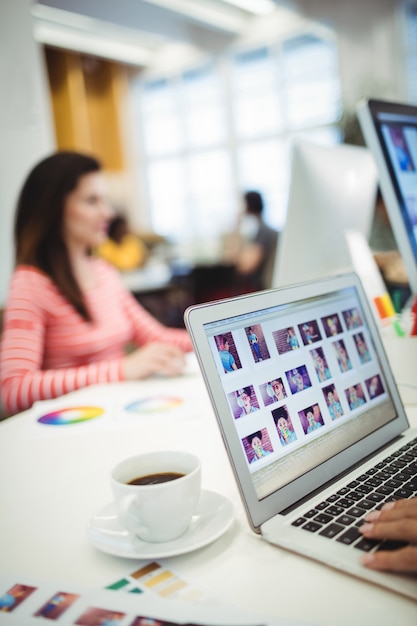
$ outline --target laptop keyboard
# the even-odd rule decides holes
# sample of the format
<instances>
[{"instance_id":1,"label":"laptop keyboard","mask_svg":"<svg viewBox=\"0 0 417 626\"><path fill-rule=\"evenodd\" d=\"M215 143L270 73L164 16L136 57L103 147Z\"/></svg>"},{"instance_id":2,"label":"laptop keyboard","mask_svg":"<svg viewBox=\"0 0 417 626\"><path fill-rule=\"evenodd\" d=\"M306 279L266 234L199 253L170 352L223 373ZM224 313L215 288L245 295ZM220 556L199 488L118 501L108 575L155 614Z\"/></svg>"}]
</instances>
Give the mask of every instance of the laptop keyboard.
<instances>
[{"instance_id":1,"label":"laptop keyboard","mask_svg":"<svg viewBox=\"0 0 417 626\"><path fill-rule=\"evenodd\" d=\"M405 542L383 541L370 540L363 537L358 529L364 522L364 518L371 510L380 509L385 502L417 496L417 437L339 490L300 517L293 521L292 525L363 551L396 549L406 544Z\"/></svg>"}]
</instances>

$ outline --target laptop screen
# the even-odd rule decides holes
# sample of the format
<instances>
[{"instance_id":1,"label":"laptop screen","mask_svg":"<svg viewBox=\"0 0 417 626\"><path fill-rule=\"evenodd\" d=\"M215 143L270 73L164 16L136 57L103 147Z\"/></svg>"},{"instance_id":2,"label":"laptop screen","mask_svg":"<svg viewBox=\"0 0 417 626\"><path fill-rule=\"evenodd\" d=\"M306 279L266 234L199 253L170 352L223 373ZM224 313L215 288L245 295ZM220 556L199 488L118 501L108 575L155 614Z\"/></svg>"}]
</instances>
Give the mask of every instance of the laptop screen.
<instances>
[{"instance_id":1,"label":"laptop screen","mask_svg":"<svg viewBox=\"0 0 417 626\"><path fill-rule=\"evenodd\" d=\"M356 287L351 286L318 296L298 300L207 322L203 327L229 412L221 418L234 432L239 442L241 456L246 464L258 501L285 486L394 419L397 414Z\"/></svg>"}]
</instances>

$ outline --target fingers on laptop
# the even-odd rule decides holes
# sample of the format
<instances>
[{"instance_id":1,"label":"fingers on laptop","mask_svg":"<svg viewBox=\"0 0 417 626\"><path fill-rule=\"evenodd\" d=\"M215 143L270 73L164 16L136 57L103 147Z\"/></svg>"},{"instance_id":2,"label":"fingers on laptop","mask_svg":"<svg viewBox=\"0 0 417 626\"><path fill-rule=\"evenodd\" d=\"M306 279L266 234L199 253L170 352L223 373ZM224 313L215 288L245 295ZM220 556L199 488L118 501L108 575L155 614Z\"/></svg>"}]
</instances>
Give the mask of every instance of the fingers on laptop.
<instances>
[{"instance_id":1,"label":"fingers on laptop","mask_svg":"<svg viewBox=\"0 0 417 626\"><path fill-rule=\"evenodd\" d=\"M364 555L361 560L363 565L372 569L384 571L405 572L417 572L417 546L409 546L393 551L382 551Z\"/></svg>"},{"instance_id":2,"label":"fingers on laptop","mask_svg":"<svg viewBox=\"0 0 417 626\"><path fill-rule=\"evenodd\" d=\"M372 511L365 519L365 523L361 526L360 531L367 539L380 539L407 542L417 544L417 498L407 500L402 500L388 503L379 511ZM374 553L365 555L362 559L362 563L366 566L374 569L383 570L417 572L417 545L409 545L390 551L379 550Z\"/></svg>"},{"instance_id":3,"label":"fingers on laptop","mask_svg":"<svg viewBox=\"0 0 417 626\"><path fill-rule=\"evenodd\" d=\"M406 500L400 500L388 503L382 507L380 511L373 511L365 517L365 523L360 527L360 531L365 537L375 539L387 539L417 543L417 498Z\"/></svg>"}]
</instances>

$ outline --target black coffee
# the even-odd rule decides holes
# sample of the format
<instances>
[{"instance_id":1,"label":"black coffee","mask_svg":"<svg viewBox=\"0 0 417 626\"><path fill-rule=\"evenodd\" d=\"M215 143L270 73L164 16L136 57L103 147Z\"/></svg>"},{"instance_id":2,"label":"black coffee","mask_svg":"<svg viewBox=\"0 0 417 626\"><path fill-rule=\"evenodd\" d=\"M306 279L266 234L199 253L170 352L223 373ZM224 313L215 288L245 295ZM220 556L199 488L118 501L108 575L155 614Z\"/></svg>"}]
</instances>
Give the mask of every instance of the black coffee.
<instances>
[{"instance_id":1,"label":"black coffee","mask_svg":"<svg viewBox=\"0 0 417 626\"><path fill-rule=\"evenodd\" d=\"M162 472L138 477L128 482L129 485L151 485L163 483L174 480L180 478L184 476L184 474L175 472Z\"/></svg>"}]
</instances>

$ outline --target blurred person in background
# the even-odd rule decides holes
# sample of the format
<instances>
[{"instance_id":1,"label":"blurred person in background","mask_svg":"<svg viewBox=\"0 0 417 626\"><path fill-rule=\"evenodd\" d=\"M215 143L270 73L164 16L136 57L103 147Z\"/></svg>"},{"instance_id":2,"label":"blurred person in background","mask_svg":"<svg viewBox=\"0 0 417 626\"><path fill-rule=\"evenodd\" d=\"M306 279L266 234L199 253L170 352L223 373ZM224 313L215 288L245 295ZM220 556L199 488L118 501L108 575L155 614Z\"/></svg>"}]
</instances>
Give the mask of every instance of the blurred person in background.
<instances>
[{"instance_id":1,"label":"blurred person in background","mask_svg":"<svg viewBox=\"0 0 417 626\"><path fill-rule=\"evenodd\" d=\"M95 158L74 152L56 152L38 163L29 174L21 190L17 205L15 224L16 265L11 280L4 316L4 326L0 348L0 379L2 400L7 411L12 414L30 407L35 401L53 398L92 384L126 380L139 380L155 374L174 376L182 373L185 366L184 352L193 350L191 341L185 329L167 328L149 314L124 287L119 272L92 253L104 240L113 213L106 199L106 187L100 164ZM127 355L126 345L132 343L137 347Z\"/></svg>"},{"instance_id":2,"label":"blurred person in background","mask_svg":"<svg viewBox=\"0 0 417 626\"><path fill-rule=\"evenodd\" d=\"M248 191L243 195L244 205L244 210L241 218L239 230L234 250L229 254L235 266L236 274L237 290L241 292L252 292L270 288L275 257L277 251L278 233L267 225L263 219L264 201L259 191Z\"/></svg>"},{"instance_id":3,"label":"blurred person in background","mask_svg":"<svg viewBox=\"0 0 417 626\"><path fill-rule=\"evenodd\" d=\"M130 231L126 217L121 214L117 214L110 220L108 228L108 236L98 247L97 254L121 271L130 271L138 268L144 265L148 257L148 251L146 246L139 237Z\"/></svg>"}]
</instances>

